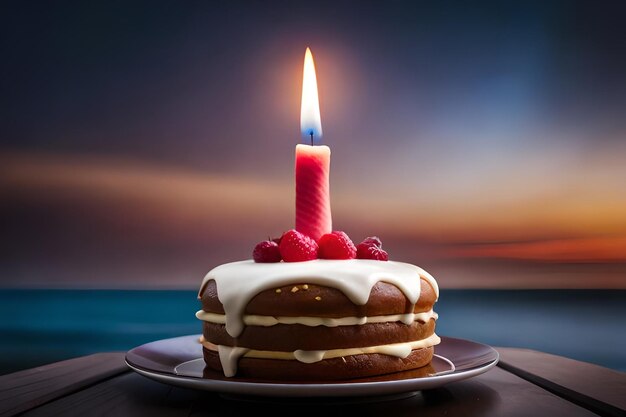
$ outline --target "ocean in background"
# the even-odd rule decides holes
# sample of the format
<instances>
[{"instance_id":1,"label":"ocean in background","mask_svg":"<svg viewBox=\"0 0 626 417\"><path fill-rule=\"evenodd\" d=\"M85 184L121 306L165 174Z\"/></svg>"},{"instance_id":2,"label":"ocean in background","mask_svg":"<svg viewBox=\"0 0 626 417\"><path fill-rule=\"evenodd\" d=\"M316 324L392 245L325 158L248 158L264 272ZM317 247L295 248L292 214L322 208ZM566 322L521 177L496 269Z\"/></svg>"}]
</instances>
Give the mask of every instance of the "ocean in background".
<instances>
[{"instance_id":1,"label":"ocean in background","mask_svg":"<svg viewBox=\"0 0 626 417\"><path fill-rule=\"evenodd\" d=\"M194 316L199 307L195 290L11 290L0 290L0 375L56 361L103 351L126 351L141 344L165 338L200 333L202 324ZM438 335L464 338L496 346L530 348L593 363L620 371L626 371L626 290L447 290L443 289L435 308L439 315L437 330Z\"/></svg>"}]
</instances>

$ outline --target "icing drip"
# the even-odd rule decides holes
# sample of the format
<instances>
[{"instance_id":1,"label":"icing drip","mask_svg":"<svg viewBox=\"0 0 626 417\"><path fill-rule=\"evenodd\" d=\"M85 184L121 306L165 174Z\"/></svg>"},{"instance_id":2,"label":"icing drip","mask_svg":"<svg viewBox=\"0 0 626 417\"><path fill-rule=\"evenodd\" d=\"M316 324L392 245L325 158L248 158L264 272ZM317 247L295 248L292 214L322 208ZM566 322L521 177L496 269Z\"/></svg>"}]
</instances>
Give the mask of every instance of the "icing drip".
<instances>
[{"instance_id":1,"label":"icing drip","mask_svg":"<svg viewBox=\"0 0 626 417\"><path fill-rule=\"evenodd\" d=\"M225 329L232 338L240 335L245 325L243 317L246 305L256 295L265 290L297 282L304 282L336 288L341 291L354 303L358 305L366 304L373 286L380 281L391 283L400 289L412 304L416 303L420 295L420 277L428 281L438 297L439 293L437 284L434 278L424 270L412 264L390 261L385 262L359 259L343 260L317 260L305 262L256 263L252 260L234 262L221 265L208 272L202 281L201 292L209 280L213 279L216 283L218 297L225 310Z\"/></svg>"},{"instance_id":2,"label":"icing drip","mask_svg":"<svg viewBox=\"0 0 626 417\"><path fill-rule=\"evenodd\" d=\"M218 345L217 348L220 360L225 377L231 377L235 375L237 371L237 365L240 357L246 354L250 349L239 347L233 347L221 345Z\"/></svg>"},{"instance_id":3,"label":"icing drip","mask_svg":"<svg viewBox=\"0 0 626 417\"><path fill-rule=\"evenodd\" d=\"M412 349L409 343L403 343L401 344L397 344L382 346L377 350L377 353L386 354L386 355L395 356L401 358L406 358L410 354Z\"/></svg>"},{"instance_id":4,"label":"icing drip","mask_svg":"<svg viewBox=\"0 0 626 417\"><path fill-rule=\"evenodd\" d=\"M296 350L293 354L296 360L305 363L314 363L322 360L326 352L325 350L314 350L310 351L300 350Z\"/></svg>"}]
</instances>

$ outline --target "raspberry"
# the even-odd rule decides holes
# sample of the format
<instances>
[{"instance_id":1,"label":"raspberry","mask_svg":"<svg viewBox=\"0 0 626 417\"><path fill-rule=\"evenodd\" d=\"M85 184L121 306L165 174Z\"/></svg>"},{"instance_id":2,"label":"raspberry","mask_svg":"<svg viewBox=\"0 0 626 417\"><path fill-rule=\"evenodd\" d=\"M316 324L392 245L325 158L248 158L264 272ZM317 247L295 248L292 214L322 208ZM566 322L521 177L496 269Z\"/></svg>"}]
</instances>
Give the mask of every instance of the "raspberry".
<instances>
[{"instance_id":1,"label":"raspberry","mask_svg":"<svg viewBox=\"0 0 626 417\"><path fill-rule=\"evenodd\" d=\"M345 232L341 231L334 231L330 233L322 235L319 241L319 248L318 257L321 259L352 259L356 257L356 248L354 244Z\"/></svg>"},{"instance_id":2,"label":"raspberry","mask_svg":"<svg viewBox=\"0 0 626 417\"><path fill-rule=\"evenodd\" d=\"M370 259L382 261L388 261L388 253L381 248L370 242L368 243L362 242L357 245L357 253L356 257L359 259Z\"/></svg>"},{"instance_id":3,"label":"raspberry","mask_svg":"<svg viewBox=\"0 0 626 417\"><path fill-rule=\"evenodd\" d=\"M253 251L253 258L255 262L260 263L273 263L280 262L282 259L279 248L278 244L276 242L269 240L258 243L255 247Z\"/></svg>"},{"instance_id":4,"label":"raspberry","mask_svg":"<svg viewBox=\"0 0 626 417\"><path fill-rule=\"evenodd\" d=\"M310 237L294 229L290 229L281 236L279 247L281 256L285 262L296 262L313 260L317 258L318 244Z\"/></svg>"},{"instance_id":5,"label":"raspberry","mask_svg":"<svg viewBox=\"0 0 626 417\"><path fill-rule=\"evenodd\" d=\"M362 243L372 244L380 248L382 247L382 243L380 239L376 236L370 236L372 237L368 237L361 242Z\"/></svg>"}]
</instances>

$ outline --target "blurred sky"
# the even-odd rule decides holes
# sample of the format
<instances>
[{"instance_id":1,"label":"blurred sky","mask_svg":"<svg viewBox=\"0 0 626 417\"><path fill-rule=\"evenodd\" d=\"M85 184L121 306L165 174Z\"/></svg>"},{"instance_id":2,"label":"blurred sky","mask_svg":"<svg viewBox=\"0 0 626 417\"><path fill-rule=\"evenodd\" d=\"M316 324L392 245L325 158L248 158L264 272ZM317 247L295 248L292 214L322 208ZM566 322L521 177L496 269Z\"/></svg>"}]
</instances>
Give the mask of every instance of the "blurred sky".
<instances>
[{"instance_id":1,"label":"blurred sky","mask_svg":"<svg viewBox=\"0 0 626 417\"><path fill-rule=\"evenodd\" d=\"M250 257L254 243L294 227L294 148L300 139L299 120L303 56L310 46L316 62L324 143L332 147L331 192L334 228L347 231L355 241L378 234L392 259L415 263L432 272L443 287L577 287L626 288L626 4L618 1L484 2L357 1L39 2L2 2L0 17L0 286L195 287L208 270L219 263Z\"/></svg>"}]
</instances>

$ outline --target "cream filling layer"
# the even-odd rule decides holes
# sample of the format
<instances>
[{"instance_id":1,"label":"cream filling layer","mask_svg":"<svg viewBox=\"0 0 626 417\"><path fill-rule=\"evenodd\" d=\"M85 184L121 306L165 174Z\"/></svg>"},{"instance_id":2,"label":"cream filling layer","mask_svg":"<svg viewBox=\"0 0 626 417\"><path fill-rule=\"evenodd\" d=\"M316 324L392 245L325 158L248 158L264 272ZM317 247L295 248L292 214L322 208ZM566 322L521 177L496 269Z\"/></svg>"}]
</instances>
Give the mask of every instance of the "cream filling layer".
<instances>
[{"instance_id":1,"label":"cream filling layer","mask_svg":"<svg viewBox=\"0 0 626 417\"><path fill-rule=\"evenodd\" d=\"M430 347L439 344L441 339L434 333L427 338L420 340L408 342L374 346L364 347L308 351L306 350L297 350L293 352L277 351L258 350L241 347L234 347L222 345L215 345L202 338L202 345L207 349L218 352L220 360L225 376L230 377L236 375L238 361L242 357L266 359L289 360L297 360L303 363L314 363L322 360L362 354L383 354L403 358L408 357L412 350Z\"/></svg>"},{"instance_id":2,"label":"cream filling layer","mask_svg":"<svg viewBox=\"0 0 626 417\"><path fill-rule=\"evenodd\" d=\"M400 322L409 325L416 321L427 322L432 318L437 319L438 315L432 310L425 312L375 316L331 318L299 316L297 317L283 316L244 315L242 319L245 325L268 327L280 324L300 324L313 327L318 326L335 327L339 326L360 325L371 323ZM203 321L218 324L225 324L227 315L207 312L201 310L196 313L196 317Z\"/></svg>"}]
</instances>

